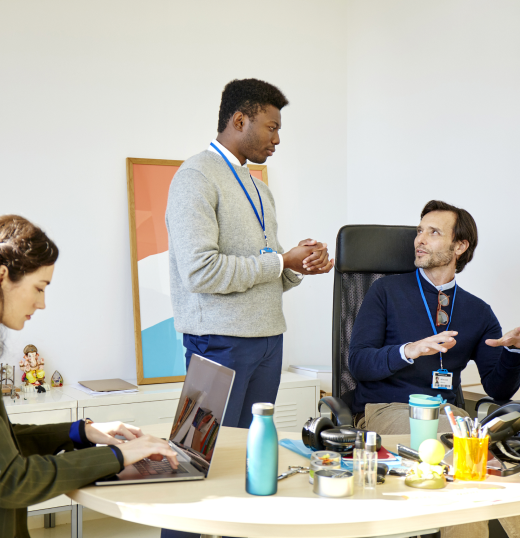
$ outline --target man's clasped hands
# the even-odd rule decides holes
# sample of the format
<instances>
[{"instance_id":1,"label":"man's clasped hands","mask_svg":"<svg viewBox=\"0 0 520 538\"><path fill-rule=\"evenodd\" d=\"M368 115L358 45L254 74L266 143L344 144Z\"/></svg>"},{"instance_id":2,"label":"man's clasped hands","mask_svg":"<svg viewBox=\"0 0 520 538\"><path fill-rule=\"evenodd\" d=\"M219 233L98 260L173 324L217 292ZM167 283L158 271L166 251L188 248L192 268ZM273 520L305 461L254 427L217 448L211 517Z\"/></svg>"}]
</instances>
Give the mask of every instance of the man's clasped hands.
<instances>
[{"instance_id":1,"label":"man's clasped hands","mask_svg":"<svg viewBox=\"0 0 520 538\"><path fill-rule=\"evenodd\" d=\"M313 239L308 238L299 242L298 246L293 248L287 252L283 254L284 265L284 269L286 268L305 275L312 275L328 273L334 265L334 259L329 259L327 247L327 243L321 243Z\"/></svg>"}]
</instances>

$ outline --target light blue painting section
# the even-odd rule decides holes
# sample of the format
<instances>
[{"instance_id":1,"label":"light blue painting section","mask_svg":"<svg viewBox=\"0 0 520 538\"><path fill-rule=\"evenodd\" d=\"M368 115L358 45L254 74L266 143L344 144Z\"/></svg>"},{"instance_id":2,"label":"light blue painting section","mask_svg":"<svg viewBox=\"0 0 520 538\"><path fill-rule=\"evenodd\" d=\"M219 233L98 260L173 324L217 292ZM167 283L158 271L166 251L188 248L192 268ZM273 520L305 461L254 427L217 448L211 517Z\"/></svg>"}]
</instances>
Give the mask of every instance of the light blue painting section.
<instances>
[{"instance_id":1,"label":"light blue painting section","mask_svg":"<svg viewBox=\"0 0 520 538\"><path fill-rule=\"evenodd\" d=\"M185 358L185 349L182 343L182 335L175 330L173 317L162 322L152 326L141 332L142 340L143 366L143 372L144 378L149 378L186 375Z\"/></svg>"}]
</instances>

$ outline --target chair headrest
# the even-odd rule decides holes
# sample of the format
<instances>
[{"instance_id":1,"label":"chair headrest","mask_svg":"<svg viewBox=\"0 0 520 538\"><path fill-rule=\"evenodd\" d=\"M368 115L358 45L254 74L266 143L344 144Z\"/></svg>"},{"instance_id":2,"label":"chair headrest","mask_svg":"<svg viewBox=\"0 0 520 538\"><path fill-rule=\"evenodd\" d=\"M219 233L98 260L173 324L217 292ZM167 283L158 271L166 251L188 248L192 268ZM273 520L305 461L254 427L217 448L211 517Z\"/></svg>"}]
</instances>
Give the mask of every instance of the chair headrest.
<instances>
[{"instance_id":1,"label":"chair headrest","mask_svg":"<svg viewBox=\"0 0 520 538\"><path fill-rule=\"evenodd\" d=\"M417 232L415 226L354 225L346 225L340 229L337 236L335 269L341 273L380 273L384 274L413 272L415 268L414 240Z\"/></svg>"}]
</instances>

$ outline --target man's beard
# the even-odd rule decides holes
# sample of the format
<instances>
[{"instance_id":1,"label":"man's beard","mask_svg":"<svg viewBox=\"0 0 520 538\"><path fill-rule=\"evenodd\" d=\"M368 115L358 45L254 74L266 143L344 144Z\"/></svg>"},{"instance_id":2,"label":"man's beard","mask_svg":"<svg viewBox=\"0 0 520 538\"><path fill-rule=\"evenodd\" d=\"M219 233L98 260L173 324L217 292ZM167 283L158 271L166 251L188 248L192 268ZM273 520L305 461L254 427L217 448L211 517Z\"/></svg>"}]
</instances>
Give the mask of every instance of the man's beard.
<instances>
[{"instance_id":1,"label":"man's beard","mask_svg":"<svg viewBox=\"0 0 520 538\"><path fill-rule=\"evenodd\" d=\"M418 260L416 256L414 263L417 268L429 269L437 267L441 267L449 265L453 259L454 255L454 250L455 246L453 242L447 251L432 253L425 259Z\"/></svg>"},{"instance_id":2,"label":"man's beard","mask_svg":"<svg viewBox=\"0 0 520 538\"><path fill-rule=\"evenodd\" d=\"M246 156L247 160L253 163L262 164L267 160L267 156L261 154L259 149L260 143L257 137L252 130L249 130L244 139L242 149L242 153Z\"/></svg>"}]
</instances>

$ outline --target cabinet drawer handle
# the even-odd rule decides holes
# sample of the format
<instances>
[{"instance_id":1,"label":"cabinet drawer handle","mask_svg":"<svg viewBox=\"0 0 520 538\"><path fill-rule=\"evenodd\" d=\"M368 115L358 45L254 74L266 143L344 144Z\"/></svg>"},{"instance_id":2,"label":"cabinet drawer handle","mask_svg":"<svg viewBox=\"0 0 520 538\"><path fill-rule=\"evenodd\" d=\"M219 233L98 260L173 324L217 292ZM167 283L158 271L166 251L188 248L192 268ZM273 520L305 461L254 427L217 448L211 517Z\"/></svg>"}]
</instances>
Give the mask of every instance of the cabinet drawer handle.
<instances>
[{"instance_id":1,"label":"cabinet drawer handle","mask_svg":"<svg viewBox=\"0 0 520 538\"><path fill-rule=\"evenodd\" d=\"M159 420L166 419L172 419L176 417L173 416L167 416L163 417L159 417L158 416Z\"/></svg>"},{"instance_id":2,"label":"cabinet drawer handle","mask_svg":"<svg viewBox=\"0 0 520 538\"><path fill-rule=\"evenodd\" d=\"M122 423L130 423L135 422L135 419L124 419L126 420L121 420Z\"/></svg>"}]
</instances>

